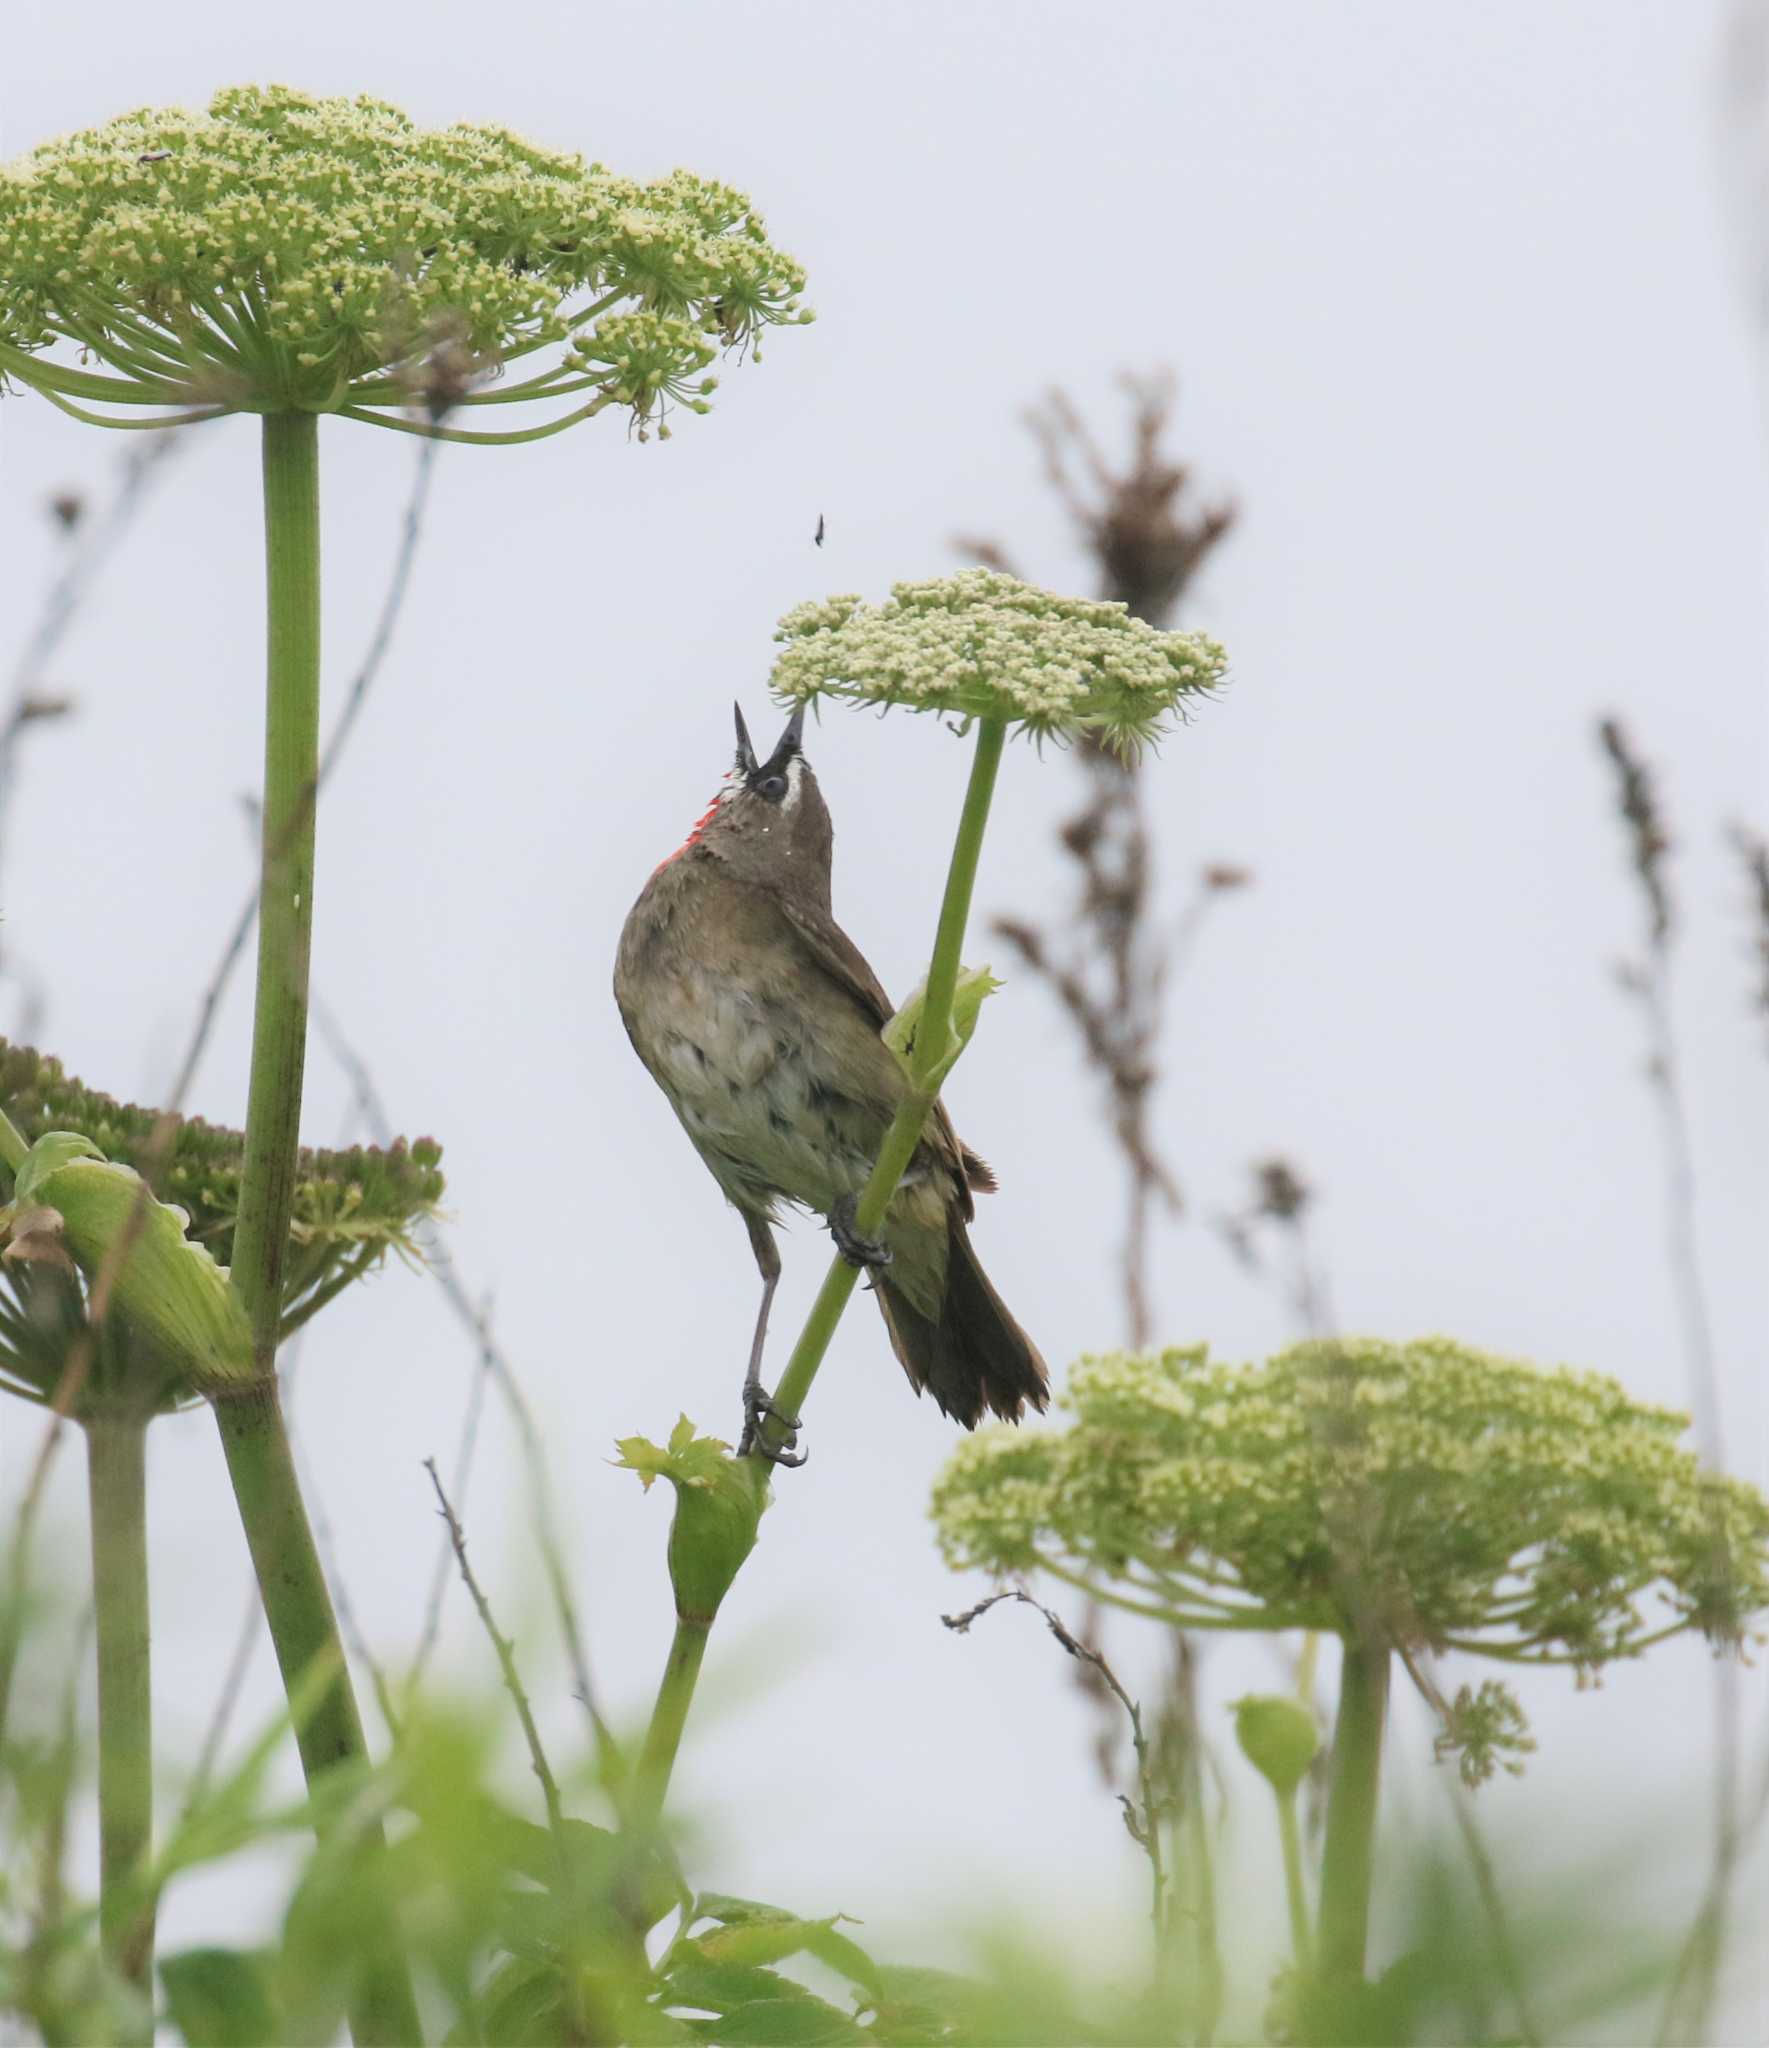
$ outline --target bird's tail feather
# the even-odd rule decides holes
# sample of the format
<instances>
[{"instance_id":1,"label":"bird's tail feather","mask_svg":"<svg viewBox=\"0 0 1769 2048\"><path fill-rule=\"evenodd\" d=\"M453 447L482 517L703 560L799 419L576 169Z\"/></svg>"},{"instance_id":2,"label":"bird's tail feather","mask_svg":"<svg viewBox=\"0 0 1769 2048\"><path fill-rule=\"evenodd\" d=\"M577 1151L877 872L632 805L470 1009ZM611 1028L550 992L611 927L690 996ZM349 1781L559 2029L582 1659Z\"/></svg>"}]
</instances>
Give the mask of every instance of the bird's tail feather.
<instances>
[{"instance_id":1,"label":"bird's tail feather","mask_svg":"<svg viewBox=\"0 0 1769 2048\"><path fill-rule=\"evenodd\" d=\"M930 1392L942 1412L974 1429L986 1409L1009 1421L1019 1421L1027 1404L1042 1412L1048 1401L1048 1374L1040 1354L1002 1302L977 1261L962 1219L954 1212L950 1221L946 1283L937 1316L925 1315L891 1279L889 1268L875 1274L874 1285L894 1350L916 1390Z\"/></svg>"}]
</instances>

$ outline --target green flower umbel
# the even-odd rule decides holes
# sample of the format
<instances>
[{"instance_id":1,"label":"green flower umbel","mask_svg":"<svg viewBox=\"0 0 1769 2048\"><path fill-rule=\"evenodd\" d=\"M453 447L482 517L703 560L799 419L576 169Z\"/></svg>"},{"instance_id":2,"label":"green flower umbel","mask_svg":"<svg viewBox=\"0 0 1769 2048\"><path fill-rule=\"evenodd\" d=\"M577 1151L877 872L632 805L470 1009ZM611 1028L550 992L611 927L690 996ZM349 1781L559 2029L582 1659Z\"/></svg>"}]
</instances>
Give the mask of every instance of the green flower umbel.
<instances>
[{"instance_id":1,"label":"green flower umbel","mask_svg":"<svg viewBox=\"0 0 1769 2048\"><path fill-rule=\"evenodd\" d=\"M1159 735L1187 698L1215 689L1227 669L1225 651L1208 635L1159 631L1132 616L1123 604L1060 597L1007 575L976 568L933 581L896 583L889 601L876 608L846 594L797 606L781 620L775 638L785 645L773 669L772 686L783 702L796 703L823 696L1006 721L1038 736L1087 734L1126 755Z\"/></svg>"},{"instance_id":2,"label":"green flower umbel","mask_svg":"<svg viewBox=\"0 0 1769 2048\"><path fill-rule=\"evenodd\" d=\"M84 1292L113 1261L108 1283L113 1313L101 1327L102 1349L91 1375L91 1398L102 1403L127 1381L147 1409L176 1406L251 1375L250 1347L238 1303L227 1283L239 1206L244 1146L241 1133L116 1101L65 1075L56 1060L0 1040L0 1104L31 1151L16 1171L15 1201L0 1214L7 1250L0 1262L0 1388L36 1400L53 1400L70 1350L86 1325ZM439 1147L421 1138L409 1146L300 1152L282 1268L282 1328L287 1334L391 1256L416 1260L416 1226L434 1214L443 1192Z\"/></svg>"},{"instance_id":3,"label":"green flower umbel","mask_svg":"<svg viewBox=\"0 0 1769 2048\"><path fill-rule=\"evenodd\" d=\"M1201 1350L1083 1359L1065 1397L1076 1419L1065 1432L989 1431L960 1446L937 1483L932 1507L948 1562L1003 1571L1047 1570L1115 1602L1189 1628L1322 1629L1353 1635L1375 1622L1390 1640L1523 1662L1570 1663L1585 1671L1690 1626L1728 1644L1769 1601L1769 1503L1750 1486L1705 1472L1681 1442L1687 1418L1633 1401L1617 1383L1594 1374L1540 1370L1439 1340L1402 1345L1353 1340L1300 1345L1259 1366L1212 1364Z\"/></svg>"},{"instance_id":4,"label":"green flower umbel","mask_svg":"<svg viewBox=\"0 0 1769 2048\"><path fill-rule=\"evenodd\" d=\"M531 438L616 404L653 423L671 402L704 412L715 380L703 374L719 349L752 346L764 327L810 319L799 303L803 271L773 246L744 195L683 171L642 184L481 125L427 132L376 99L317 99L281 86L218 92L205 113L149 108L47 145L0 169L0 370L87 419L89 404L179 409L185 418L224 412L324 412L462 438ZM532 399L571 402L542 426L492 437L433 426L444 410ZM509 364L552 347L552 365L518 383L489 382ZM396 418L403 407L427 409L429 422Z\"/></svg>"}]
</instances>

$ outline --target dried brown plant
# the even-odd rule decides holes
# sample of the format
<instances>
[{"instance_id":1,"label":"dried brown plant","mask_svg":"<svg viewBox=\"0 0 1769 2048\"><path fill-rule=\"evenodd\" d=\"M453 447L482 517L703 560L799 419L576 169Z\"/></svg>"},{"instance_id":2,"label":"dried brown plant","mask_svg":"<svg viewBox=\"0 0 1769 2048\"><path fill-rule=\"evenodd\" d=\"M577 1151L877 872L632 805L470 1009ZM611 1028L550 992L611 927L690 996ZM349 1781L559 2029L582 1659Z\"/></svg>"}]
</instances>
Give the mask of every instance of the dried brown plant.
<instances>
[{"instance_id":1,"label":"dried brown plant","mask_svg":"<svg viewBox=\"0 0 1769 2048\"><path fill-rule=\"evenodd\" d=\"M1088 1066L1103 1084L1129 1180L1129 1209L1122 1261L1128 1339L1134 1347L1148 1344L1153 1332L1148 1267L1150 1229L1157 1203L1173 1214L1183 1205L1179 1185L1152 1139L1151 1108L1171 974L1211 903L1252 879L1244 869L1223 862L1205 866L1176 932L1163 932L1157 919L1155 853L1143 798L1141 766L1084 743L1076 749L1088 786L1082 807L1061 826L1060 842L1075 867L1076 890L1068 916L1042 924L1025 917L998 917L992 927L1054 995L1075 1024ZM1055 389L1026 415L1052 486L1097 566L1099 591L1154 627L1168 626L1193 576L1234 523L1236 511L1226 503L1195 507L1192 469L1163 452L1176 400L1172 376L1124 374L1119 380L1130 401L1130 455L1124 467L1113 467L1067 394ZM1008 552L995 540L971 536L955 544L985 566L1011 569Z\"/></svg>"}]
</instances>

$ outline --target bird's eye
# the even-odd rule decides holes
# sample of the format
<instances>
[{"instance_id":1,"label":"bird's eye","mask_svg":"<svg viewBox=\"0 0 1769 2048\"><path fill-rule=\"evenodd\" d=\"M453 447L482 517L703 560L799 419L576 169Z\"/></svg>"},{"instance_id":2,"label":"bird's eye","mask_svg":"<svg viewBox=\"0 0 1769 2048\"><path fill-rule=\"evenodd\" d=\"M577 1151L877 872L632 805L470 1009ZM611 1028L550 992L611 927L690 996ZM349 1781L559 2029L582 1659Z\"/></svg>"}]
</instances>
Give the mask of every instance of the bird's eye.
<instances>
[{"instance_id":1,"label":"bird's eye","mask_svg":"<svg viewBox=\"0 0 1769 2048\"><path fill-rule=\"evenodd\" d=\"M770 803L779 803L787 792L788 785L786 777L779 774L769 774L755 785L756 792Z\"/></svg>"}]
</instances>

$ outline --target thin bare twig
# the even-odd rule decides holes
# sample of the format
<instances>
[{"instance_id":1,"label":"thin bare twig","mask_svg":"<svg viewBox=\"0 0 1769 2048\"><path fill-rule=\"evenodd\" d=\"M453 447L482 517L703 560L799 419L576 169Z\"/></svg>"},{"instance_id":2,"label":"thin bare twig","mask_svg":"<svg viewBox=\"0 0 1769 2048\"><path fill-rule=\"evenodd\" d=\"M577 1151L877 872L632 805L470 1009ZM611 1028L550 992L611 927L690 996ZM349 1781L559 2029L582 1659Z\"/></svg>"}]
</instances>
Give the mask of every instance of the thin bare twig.
<instances>
[{"instance_id":1,"label":"thin bare twig","mask_svg":"<svg viewBox=\"0 0 1769 2048\"><path fill-rule=\"evenodd\" d=\"M491 1372L483 1348L473 1377L456 1450L453 1480L454 1498L464 1511ZM435 1563L420 1638L404 1683L409 1694L417 1689L438 1640L449 1566L449 1546L444 1546ZM490 1324L490 1300L480 1312L483 1323Z\"/></svg>"},{"instance_id":2,"label":"thin bare twig","mask_svg":"<svg viewBox=\"0 0 1769 2048\"><path fill-rule=\"evenodd\" d=\"M1750 946L1755 971L1750 1001L1752 1007L1769 1026L1769 839L1734 821L1725 834L1743 869L1749 894Z\"/></svg>"},{"instance_id":3,"label":"thin bare twig","mask_svg":"<svg viewBox=\"0 0 1769 2048\"><path fill-rule=\"evenodd\" d=\"M187 1818L200 1807L214 1775L232 1718L243 1692L245 1680L262 1627L262 1602L255 1583L249 1592L232 1653L199 1750L198 1760L186 1793L182 1812Z\"/></svg>"},{"instance_id":4,"label":"thin bare twig","mask_svg":"<svg viewBox=\"0 0 1769 2048\"><path fill-rule=\"evenodd\" d=\"M1652 774L1617 719L1605 718L1598 728L1600 743L1617 773L1617 807L1627 830L1631 860L1647 912L1643 959L1621 965L1617 978L1624 992L1639 1002L1647 1026L1647 1075L1659 1108L1666 1186L1667 1257L1677 1301L1698 1441L1704 1458L1716 1472L1724 1469L1725 1457L1717 1365L1697 1241L1695 1169L1672 1016L1671 950L1676 934L1676 919L1663 864L1672 845L1662 820Z\"/></svg>"},{"instance_id":5,"label":"thin bare twig","mask_svg":"<svg viewBox=\"0 0 1769 2048\"><path fill-rule=\"evenodd\" d=\"M1642 956L1617 968L1618 984L1640 1007L1646 1030L1648 1079L1657 1109L1663 1171L1667 1262L1677 1309L1697 1442L1704 1461L1718 1474L1726 1465L1718 1366L1698 1243L1696 1173L1673 1020L1671 958L1678 922L1665 868L1672 842L1664 821L1653 772L1617 718L1605 717L1596 728L1599 744L1616 775L1616 801L1645 913ZM1704 2039L1717 1988L1720 1956L1740 1852L1740 1707L1737 1664L1724 1660L1716 1665L1714 1699L1715 1761L1712 1857L1708 1885L1683 1947L1660 2020L1659 2041ZM1726 1540L1716 1521L1715 1544Z\"/></svg>"},{"instance_id":6,"label":"thin bare twig","mask_svg":"<svg viewBox=\"0 0 1769 2048\"><path fill-rule=\"evenodd\" d=\"M1151 1869L1151 1915L1158 1944L1164 1942L1167 1928L1167 1880L1161 1834L1168 1804L1157 1796L1151 1748L1146 1738L1140 1706L1130 1697L1102 1652L1078 1638L1054 1610L1044 1605L1022 1587L1011 1587L989 1596L961 1614L941 1616L944 1627L956 1633L968 1633L973 1623L1005 1600L1033 1607L1043 1618L1051 1634L1070 1656L1092 1668L1123 1710L1129 1723L1137 1768L1138 1799L1118 1794L1127 1831L1143 1850Z\"/></svg>"},{"instance_id":7,"label":"thin bare twig","mask_svg":"<svg viewBox=\"0 0 1769 2048\"><path fill-rule=\"evenodd\" d=\"M435 1274L445 1302L475 1340L482 1374L494 1381L515 1423L527 1470L534 1529L579 1700L590 1719L606 1778L618 1784L622 1771L618 1746L599 1708L575 1604L564 1565L543 1442L514 1367L494 1335L487 1315L476 1307L455 1266L446 1236L433 1222L426 1222L416 1231L420 1253ZM371 1135L382 1145L392 1142L392 1125L372 1075L325 1003L316 994L311 1011L316 1030L347 1077ZM478 1437L464 1438L469 1457Z\"/></svg>"},{"instance_id":8,"label":"thin bare twig","mask_svg":"<svg viewBox=\"0 0 1769 2048\"><path fill-rule=\"evenodd\" d=\"M336 1610L341 1635L350 1655L368 1675L380 1713L392 1739L397 1742L402 1732L402 1720L384 1670L357 1620L342 1573L338 1569L335 1536L313 1476L297 1448L296 1455L302 1466L300 1481L312 1524L315 1541Z\"/></svg>"},{"instance_id":9,"label":"thin bare twig","mask_svg":"<svg viewBox=\"0 0 1769 2048\"><path fill-rule=\"evenodd\" d=\"M504 1685L514 1705L528 1748L532 1767L542 1790L549 1826L556 1839L563 1839L564 1816L560 1795L516 1667L513 1645L498 1629L489 1604L470 1566L463 1529L440 1479L434 1457L424 1460L443 1517L460 1573L499 1662Z\"/></svg>"},{"instance_id":10,"label":"thin bare twig","mask_svg":"<svg viewBox=\"0 0 1769 2048\"><path fill-rule=\"evenodd\" d=\"M1307 1223L1315 1198L1314 1190L1285 1159L1274 1157L1254 1164L1254 1192L1246 1208L1216 1217L1216 1228L1239 1265L1262 1279L1274 1281L1305 1337L1319 1341L1334 1333L1328 1282L1311 1251ZM1261 1240L1269 1228L1285 1246L1287 1271L1274 1271L1261 1251Z\"/></svg>"},{"instance_id":11,"label":"thin bare twig","mask_svg":"<svg viewBox=\"0 0 1769 2048\"><path fill-rule=\"evenodd\" d=\"M327 785L387 655L406 598L419 545L438 443L426 438L420 441L415 475L388 587L367 650L347 693L344 706L321 753L313 788L304 804L296 806L289 830L298 828ZM197 1018L171 1091L175 1100L183 1100L206 1052L220 1004L245 951L257 917L258 893L255 884L236 918L200 1002Z\"/></svg>"},{"instance_id":12,"label":"thin bare twig","mask_svg":"<svg viewBox=\"0 0 1769 2048\"><path fill-rule=\"evenodd\" d=\"M181 433L154 435L124 458L120 483L104 515L72 547L59 574L50 585L38 620L13 665L6 713L0 720L0 838L4 835L16 786L19 747L23 734L34 725L59 716L72 707L65 698L43 695L42 680L46 665L76 619L98 575L127 532L168 459L184 444ZM72 526L80 517L77 500L56 503L65 524ZM71 517L63 508L64 503L74 508Z\"/></svg>"}]
</instances>

